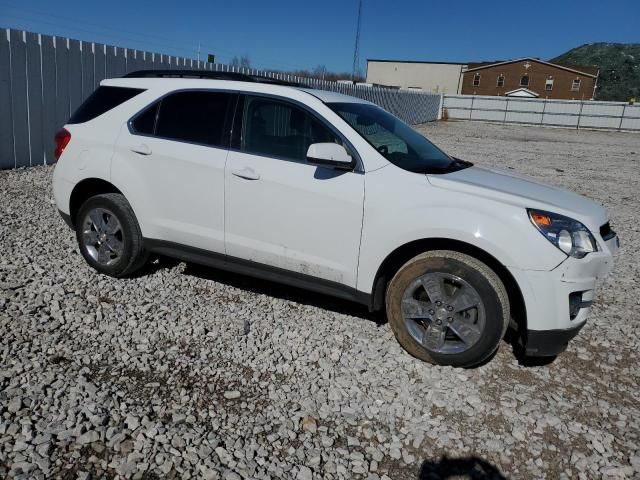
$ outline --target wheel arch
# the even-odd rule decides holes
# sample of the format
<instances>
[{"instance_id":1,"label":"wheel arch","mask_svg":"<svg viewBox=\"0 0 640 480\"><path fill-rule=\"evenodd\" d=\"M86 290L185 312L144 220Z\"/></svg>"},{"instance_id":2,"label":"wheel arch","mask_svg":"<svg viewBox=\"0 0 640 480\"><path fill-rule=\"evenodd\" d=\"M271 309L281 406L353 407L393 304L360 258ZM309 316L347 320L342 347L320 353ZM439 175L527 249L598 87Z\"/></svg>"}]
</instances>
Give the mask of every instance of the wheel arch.
<instances>
[{"instance_id":1,"label":"wheel arch","mask_svg":"<svg viewBox=\"0 0 640 480\"><path fill-rule=\"evenodd\" d=\"M466 254L484 263L494 271L503 283L507 291L511 308L511 316L516 325L515 326L519 332L526 332L527 324L526 308L523 295L519 285L508 269L497 258L480 248L463 241L444 238L429 238L415 240L398 247L387 256L378 269L375 277L369 306L372 311L382 310L384 306L384 301L387 284L399 269L412 258L427 251L436 250L450 250Z\"/></svg>"},{"instance_id":2,"label":"wheel arch","mask_svg":"<svg viewBox=\"0 0 640 480\"><path fill-rule=\"evenodd\" d=\"M114 193L123 194L120 190L108 181L97 178L86 178L76 184L71 193L69 202L70 220L75 227L76 217L78 212L83 203L91 197L96 195L108 193Z\"/></svg>"}]
</instances>

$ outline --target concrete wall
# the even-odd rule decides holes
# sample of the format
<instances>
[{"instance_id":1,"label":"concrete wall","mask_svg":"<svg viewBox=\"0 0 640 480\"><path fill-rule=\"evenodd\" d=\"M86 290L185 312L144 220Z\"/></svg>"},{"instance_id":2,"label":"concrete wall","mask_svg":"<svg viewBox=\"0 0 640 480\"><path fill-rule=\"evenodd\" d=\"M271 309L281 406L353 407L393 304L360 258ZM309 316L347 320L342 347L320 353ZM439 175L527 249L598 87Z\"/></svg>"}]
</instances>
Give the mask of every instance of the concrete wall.
<instances>
[{"instance_id":1,"label":"concrete wall","mask_svg":"<svg viewBox=\"0 0 640 480\"><path fill-rule=\"evenodd\" d=\"M514 123L577 128L589 128L640 131L640 105L632 105L621 102L610 102L521 98L492 96L449 95L444 95L443 107L449 118L454 119L489 121L503 123Z\"/></svg>"},{"instance_id":2,"label":"concrete wall","mask_svg":"<svg viewBox=\"0 0 640 480\"><path fill-rule=\"evenodd\" d=\"M375 84L405 88L419 88L426 92L455 94L459 92L459 86L461 82L461 72L466 66L462 64L414 62L390 61L368 60L367 77L366 82Z\"/></svg>"}]
</instances>

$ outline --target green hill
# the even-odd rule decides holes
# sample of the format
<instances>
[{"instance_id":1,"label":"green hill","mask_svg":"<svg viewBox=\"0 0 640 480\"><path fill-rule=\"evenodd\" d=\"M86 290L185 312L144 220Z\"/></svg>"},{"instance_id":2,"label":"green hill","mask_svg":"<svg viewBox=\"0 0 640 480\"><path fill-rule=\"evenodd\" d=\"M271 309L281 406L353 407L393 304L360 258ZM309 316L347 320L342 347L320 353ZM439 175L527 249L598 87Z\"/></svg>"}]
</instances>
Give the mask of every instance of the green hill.
<instances>
[{"instance_id":1,"label":"green hill","mask_svg":"<svg viewBox=\"0 0 640 480\"><path fill-rule=\"evenodd\" d=\"M596 100L628 101L633 96L640 102L640 44L602 43L594 43L579 46L549 61L551 62L571 66L597 66L600 70Z\"/></svg>"}]
</instances>

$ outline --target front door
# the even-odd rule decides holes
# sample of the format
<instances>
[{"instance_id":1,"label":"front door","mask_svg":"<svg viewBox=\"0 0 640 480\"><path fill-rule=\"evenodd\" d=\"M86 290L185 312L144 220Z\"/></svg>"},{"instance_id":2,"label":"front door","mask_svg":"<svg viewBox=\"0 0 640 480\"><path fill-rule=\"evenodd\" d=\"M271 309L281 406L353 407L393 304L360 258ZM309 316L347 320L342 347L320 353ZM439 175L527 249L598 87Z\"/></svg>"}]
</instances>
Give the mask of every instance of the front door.
<instances>
[{"instance_id":1,"label":"front door","mask_svg":"<svg viewBox=\"0 0 640 480\"><path fill-rule=\"evenodd\" d=\"M239 104L235 130L241 127L242 135L238 142L238 150L231 148L226 167L225 240L227 255L355 287L363 216L364 174L352 170L348 172L310 165L306 160L306 152L310 143L335 142L342 143L338 136L313 114L299 106L272 97L246 96Z\"/></svg>"}]
</instances>

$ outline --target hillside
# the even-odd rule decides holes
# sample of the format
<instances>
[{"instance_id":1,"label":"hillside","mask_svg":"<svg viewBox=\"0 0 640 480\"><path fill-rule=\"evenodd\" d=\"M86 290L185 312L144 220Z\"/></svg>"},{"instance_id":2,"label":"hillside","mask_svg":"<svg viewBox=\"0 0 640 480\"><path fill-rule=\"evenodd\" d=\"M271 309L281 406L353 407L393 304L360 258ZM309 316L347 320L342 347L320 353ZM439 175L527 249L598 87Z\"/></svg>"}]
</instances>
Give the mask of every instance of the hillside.
<instances>
[{"instance_id":1,"label":"hillside","mask_svg":"<svg viewBox=\"0 0 640 480\"><path fill-rule=\"evenodd\" d=\"M598 66L600 70L596 100L628 101L630 97L635 97L640 103L640 44L602 43L586 44L571 50L549 61L551 62L566 65Z\"/></svg>"}]
</instances>

